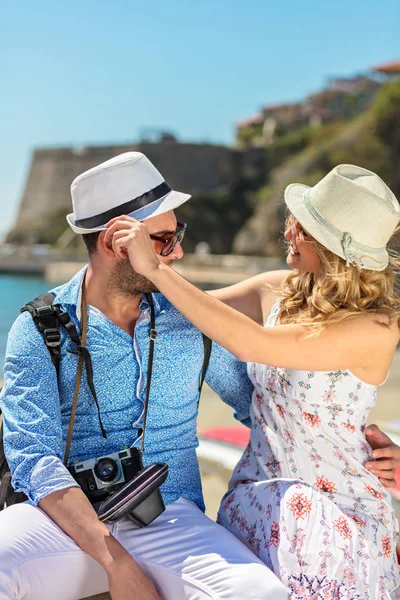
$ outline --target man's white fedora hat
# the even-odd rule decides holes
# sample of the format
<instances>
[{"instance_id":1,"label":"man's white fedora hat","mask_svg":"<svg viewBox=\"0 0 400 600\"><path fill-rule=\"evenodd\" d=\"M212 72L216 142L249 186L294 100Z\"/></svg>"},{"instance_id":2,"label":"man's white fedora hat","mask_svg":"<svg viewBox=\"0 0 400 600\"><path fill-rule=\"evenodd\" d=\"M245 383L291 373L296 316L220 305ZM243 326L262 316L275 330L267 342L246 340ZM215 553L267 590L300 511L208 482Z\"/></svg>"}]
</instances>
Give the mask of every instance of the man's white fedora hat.
<instances>
[{"instance_id":1,"label":"man's white fedora hat","mask_svg":"<svg viewBox=\"0 0 400 600\"><path fill-rule=\"evenodd\" d=\"M104 226L110 219L125 214L133 217L141 221L175 209L190 199L190 195L174 191L146 156L139 152L128 152L117 156L81 174L72 182L71 193L74 212L67 216L67 221L74 232L80 234L88 234L103 230Z\"/></svg>"},{"instance_id":2,"label":"man's white fedora hat","mask_svg":"<svg viewBox=\"0 0 400 600\"><path fill-rule=\"evenodd\" d=\"M336 167L313 187L295 183L288 186L285 191L285 202L291 212L305 230L309 234L328 249L345 260L347 265L352 264L369 270L382 271L387 267L389 258L385 247L400 220L400 206L395 196L381 178L369 170L354 165L344 164Z\"/></svg>"}]
</instances>

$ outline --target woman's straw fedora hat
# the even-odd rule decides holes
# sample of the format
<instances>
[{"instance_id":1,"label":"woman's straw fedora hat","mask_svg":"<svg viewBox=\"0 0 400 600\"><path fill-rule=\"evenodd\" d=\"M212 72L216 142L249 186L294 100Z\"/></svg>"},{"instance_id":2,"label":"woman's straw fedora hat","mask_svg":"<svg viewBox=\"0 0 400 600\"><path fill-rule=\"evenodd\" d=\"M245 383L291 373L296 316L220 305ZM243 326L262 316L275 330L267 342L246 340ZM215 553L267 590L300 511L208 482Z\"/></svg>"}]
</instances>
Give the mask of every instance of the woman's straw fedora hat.
<instances>
[{"instance_id":1,"label":"woman's straw fedora hat","mask_svg":"<svg viewBox=\"0 0 400 600\"><path fill-rule=\"evenodd\" d=\"M173 190L160 173L147 157L139 152L128 152L119 155L94 167L75 178L71 186L72 203L74 212L67 216L67 221L74 232L80 234L88 234L102 230L107 222L111 219L125 214L133 217L141 221L175 209L190 199L190 195Z\"/></svg>"},{"instance_id":2,"label":"woman's straw fedora hat","mask_svg":"<svg viewBox=\"0 0 400 600\"><path fill-rule=\"evenodd\" d=\"M387 267L389 258L385 247L400 220L400 206L395 196L381 178L369 170L354 165L344 164L336 167L313 187L295 183L288 186L285 191L285 202L291 212L308 234L314 238L330 251L344 259L347 265L351 264L366 269L381 271Z\"/></svg>"}]
</instances>

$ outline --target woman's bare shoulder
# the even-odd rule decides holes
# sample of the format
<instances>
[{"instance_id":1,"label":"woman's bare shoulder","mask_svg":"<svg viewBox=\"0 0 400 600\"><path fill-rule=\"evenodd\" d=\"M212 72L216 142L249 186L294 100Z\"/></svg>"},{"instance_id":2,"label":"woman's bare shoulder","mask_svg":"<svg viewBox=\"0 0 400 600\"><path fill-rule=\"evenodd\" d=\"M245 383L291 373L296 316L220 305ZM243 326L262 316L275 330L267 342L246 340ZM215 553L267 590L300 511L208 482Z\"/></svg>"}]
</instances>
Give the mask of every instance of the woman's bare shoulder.
<instances>
[{"instance_id":1,"label":"woman's bare shoulder","mask_svg":"<svg viewBox=\"0 0 400 600\"><path fill-rule=\"evenodd\" d=\"M361 350L367 354L363 365L355 363L350 370L364 382L374 385L380 385L386 378L391 365L396 348L400 338L400 330L396 319L392 321L388 315L370 312L356 316L349 320L331 326L337 333L337 339L346 333L347 345L353 349L354 359L360 354Z\"/></svg>"},{"instance_id":2,"label":"woman's bare shoulder","mask_svg":"<svg viewBox=\"0 0 400 600\"><path fill-rule=\"evenodd\" d=\"M210 291L209 294L215 297L219 300L229 305L258 323L265 323L265 315L268 315L282 288L286 279L290 272L289 270L278 270L258 274L250 278L228 287Z\"/></svg>"},{"instance_id":3,"label":"woman's bare shoulder","mask_svg":"<svg viewBox=\"0 0 400 600\"><path fill-rule=\"evenodd\" d=\"M400 330L398 320L391 318L387 313L378 313L374 311L368 311L355 317L349 321L354 323L354 325L361 328L366 325L373 328L377 331L381 331L383 335L387 337L388 334L395 338L400 337Z\"/></svg>"},{"instance_id":4,"label":"woman's bare shoulder","mask_svg":"<svg viewBox=\"0 0 400 600\"><path fill-rule=\"evenodd\" d=\"M264 273L261 276L261 281L263 285L261 287L262 291L265 295L272 294L276 296L279 296L289 275L290 275L292 271L288 269L284 269L280 270L277 270Z\"/></svg>"}]
</instances>

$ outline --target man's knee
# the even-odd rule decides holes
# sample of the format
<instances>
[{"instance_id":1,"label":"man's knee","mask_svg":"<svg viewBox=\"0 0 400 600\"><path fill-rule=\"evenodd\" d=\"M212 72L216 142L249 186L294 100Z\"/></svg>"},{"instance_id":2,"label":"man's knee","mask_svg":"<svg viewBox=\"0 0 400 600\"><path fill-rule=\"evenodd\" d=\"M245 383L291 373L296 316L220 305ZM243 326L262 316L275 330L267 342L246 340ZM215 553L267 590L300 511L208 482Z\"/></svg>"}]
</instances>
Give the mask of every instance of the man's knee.
<instances>
[{"instance_id":1,"label":"man's knee","mask_svg":"<svg viewBox=\"0 0 400 600\"><path fill-rule=\"evenodd\" d=\"M18 555L15 549L8 539L3 539L1 528L0 529L0 600L11 598L18 598L17 591L19 586L18 563Z\"/></svg>"},{"instance_id":2,"label":"man's knee","mask_svg":"<svg viewBox=\"0 0 400 600\"><path fill-rule=\"evenodd\" d=\"M3 573L12 572L18 563L18 557L21 555L23 547L20 542L20 535L18 535L18 531L21 525L21 515L16 515L15 511L11 507L0 513L0 572Z\"/></svg>"},{"instance_id":3,"label":"man's knee","mask_svg":"<svg viewBox=\"0 0 400 600\"><path fill-rule=\"evenodd\" d=\"M23 535L24 529L28 529L30 525L29 513L23 505L16 505L8 508L0 513L0 600L7 598L17 598L21 596L20 593L22 587L19 565L27 560L29 551L33 552L32 544L25 540Z\"/></svg>"},{"instance_id":4,"label":"man's knee","mask_svg":"<svg viewBox=\"0 0 400 600\"><path fill-rule=\"evenodd\" d=\"M60 549L73 551L76 546L69 537L57 527L52 520L39 509L27 503L23 503L8 508L0 513L0 572L3 583L10 578L23 580L26 567L31 561L55 555Z\"/></svg>"}]
</instances>

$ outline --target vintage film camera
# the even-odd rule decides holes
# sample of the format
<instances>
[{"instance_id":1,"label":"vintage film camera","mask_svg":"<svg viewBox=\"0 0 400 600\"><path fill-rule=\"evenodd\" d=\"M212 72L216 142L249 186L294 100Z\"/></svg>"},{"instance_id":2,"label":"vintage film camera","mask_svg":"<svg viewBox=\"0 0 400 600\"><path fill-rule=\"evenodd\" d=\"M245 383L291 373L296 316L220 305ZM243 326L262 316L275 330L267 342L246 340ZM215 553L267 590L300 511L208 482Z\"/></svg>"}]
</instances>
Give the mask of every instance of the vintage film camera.
<instances>
[{"instance_id":1,"label":"vintage film camera","mask_svg":"<svg viewBox=\"0 0 400 600\"><path fill-rule=\"evenodd\" d=\"M78 461L73 463L69 466L69 470L92 504L105 500L110 494L119 490L122 486L133 478L143 467L140 451L135 448L125 447L119 452L83 461Z\"/></svg>"},{"instance_id":2,"label":"vintage film camera","mask_svg":"<svg viewBox=\"0 0 400 600\"><path fill-rule=\"evenodd\" d=\"M68 468L72 475L92 504L102 503L99 508L98 513L100 520L110 522L118 520L126 515L139 526L144 527L150 523L165 510L164 503L159 488L166 479L168 472L168 466L163 463L156 463L144 469L140 449L125 447L119 452L97 458L74 462Z\"/></svg>"}]
</instances>

